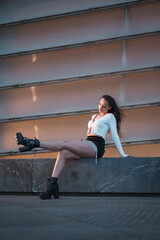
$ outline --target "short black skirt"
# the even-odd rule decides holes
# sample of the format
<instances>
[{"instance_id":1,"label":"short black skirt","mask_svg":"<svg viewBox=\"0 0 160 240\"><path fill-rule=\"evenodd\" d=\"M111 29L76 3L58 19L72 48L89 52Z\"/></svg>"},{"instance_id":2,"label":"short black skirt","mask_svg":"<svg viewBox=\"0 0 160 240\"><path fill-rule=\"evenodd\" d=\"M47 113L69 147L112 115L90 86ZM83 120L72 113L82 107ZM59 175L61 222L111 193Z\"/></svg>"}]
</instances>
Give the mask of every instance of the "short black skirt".
<instances>
[{"instance_id":1,"label":"short black skirt","mask_svg":"<svg viewBox=\"0 0 160 240\"><path fill-rule=\"evenodd\" d=\"M102 137L94 136L89 136L85 139L88 141L89 141L93 142L97 147L98 151L97 157L100 158L104 155L105 151L105 141Z\"/></svg>"}]
</instances>

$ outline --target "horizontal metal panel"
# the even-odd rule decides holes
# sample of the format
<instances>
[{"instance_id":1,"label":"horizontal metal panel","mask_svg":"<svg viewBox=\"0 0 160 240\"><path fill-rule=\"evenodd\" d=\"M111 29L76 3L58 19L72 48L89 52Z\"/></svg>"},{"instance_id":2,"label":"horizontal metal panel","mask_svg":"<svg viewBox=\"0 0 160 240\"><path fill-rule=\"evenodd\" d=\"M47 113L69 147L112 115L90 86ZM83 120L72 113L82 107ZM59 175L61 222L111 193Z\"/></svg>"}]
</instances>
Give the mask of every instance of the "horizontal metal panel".
<instances>
[{"instance_id":1,"label":"horizontal metal panel","mask_svg":"<svg viewBox=\"0 0 160 240\"><path fill-rule=\"evenodd\" d=\"M155 2L150 3L131 6L130 5L127 9L127 19L128 17L127 26L127 33L130 34L136 33L140 32L140 33L148 31L157 30L155 29L160 30L160 7L160 2L159 1Z\"/></svg>"},{"instance_id":2,"label":"horizontal metal panel","mask_svg":"<svg viewBox=\"0 0 160 240\"><path fill-rule=\"evenodd\" d=\"M150 108L143 108L131 110L128 110L124 111L124 116L126 117L122 127L122 139L124 139L124 141L129 141L145 140L160 139L160 130L159 126L160 118L160 107L154 107Z\"/></svg>"},{"instance_id":3,"label":"horizontal metal panel","mask_svg":"<svg viewBox=\"0 0 160 240\"><path fill-rule=\"evenodd\" d=\"M0 39L0 54L6 54L10 53L27 51L32 50L68 45L90 41L93 41L110 37L124 35L125 29L125 8L121 8L112 10L96 12L86 14L49 20L35 23L26 24L10 27L0 29L0 35L2 36Z\"/></svg>"},{"instance_id":4,"label":"horizontal metal panel","mask_svg":"<svg viewBox=\"0 0 160 240\"><path fill-rule=\"evenodd\" d=\"M94 8L99 7L112 5L116 4L132 2L136 2L137 1L127 0L98 0L100 1L95 0L89 1L91 0L66 0L56 1L44 0L46 1L40 0L33 0L35 1L30 0L26 1L27 0L6 0L0 2L0 24L2 24L10 22L14 22L29 19L39 18L41 17L60 14L67 13L74 11L78 11L83 10L90 8Z\"/></svg>"},{"instance_id":5,"label":"horizontal metal panel","mask_svg":"<svg viewBox=\"0 0 160 240\"><path fill-rule=\"evenodd\" d=\"M160 96L159 92L160 86L160 71L151 72L132 74L128 74L124 76L106 77L107 78L93 79L73 82L69 82L61 84L55 84L25 88L5 90L0 90L0 119L5 119L30 116L35 116L39 115L63 113L88 110L92 109L96 109L99 99L102 95L107 94L112 95L117 101L120 106L126 106L144 104L152 104L156 102L160 102Z\"/></svg>"},{"instance_id":6,"label":"horizontal metal panel","mask_svg":"<svg viewBox=\"0 0 160 240\"><path fill-rule=\"evenodd\" d=\"M155 102L159 102L160 100L160 71L155 71L153 72L148 72L133 74L124 75L123 89L122 100L122 105L125 105L142 104Z\"/></svg>"},{"instance_id":7,"label":"horizontal metal panel","mask_svg":"<svg viewBox=\"0 0 160 240\"><path fill-rule=\"evenodd\" d=\"M123 146L124 152L129 155L131 155L137 157L159 157L160 155L160 143L156 143L158 144L147 144L139 145L127 146ZM120 157L120 155L116 148L114 147L109 147L105 149L105 152L104 157ZM40 158L40 155L39 156Z\"/></svg>"},{"instance_id":8,"label":"horizontal metal panel","mask_svg":"<svg viewBox=\"0 0 160 240\"><path fill-rule=\"evenodd\" d=\"M110 43L93 45L84 47L75 48L40 54L36 54L18 57L7 58L5 59L0 59L0 69L1 73L0 80L0 87L10 85L38 82L78 77L99 74L115 72L123 70L127 70L139 68L152 67L159 66L160 62L160 56L159 52L160 44L160 36L153 37L149 37L124 41L119 41Z\"/></svg>"},{"instance_id":9,"label":"horizontal metal panel","mask_svg":"<svg viewBox=\"0 0 160 240\"><path fill-rule=\"evenodd\" d=\"M36 54L19 57L15 57L4 59L0 59L0 69L1 73L0 80L0 86L5 86L9 84L15 84L22 83L35 82L65 78L82 76L97 73L116 71L121 70L122 66L123 41L107 44L103 44L85 47L76 48L72 49L60 50L59 51L40 54Z\"/></svg>"},{"instance_id":10,"label":"horizontal metal panel","mask_svg":"<svg viewBox=\"0 0 160 240\"><path fill-rule=\"evenodd\" d=\"M126 53L124 67L125 69L129 69L131 68L133 69L139 67L146 67L158 65L160 64L160 36L155 36L157 37L150 37L135 39L130 40L126 40Z\"/></svg>"},{"instance_id":11,"label":"horizontal metal panel","mask_svg":"<svg viewBox=\"0 0 160 240\"><path fill-rule=\"evenodd\" d=\"M124 152L129 155L131 155L137 157L159 157L160 155L160 143L153 143L155 144L149 143L151 144L144 144L127 146L123 145ZM39 153L38 151L34 153L29 152L26 154L15 154L7 152L2 154L0 152L0 159L41 159L56 158L58 153L56 152L47 151L43 153ZM120 155L116 148L117 147L110 147L109 145L105 147L105 152L103 157L120 157Z\"/></svg>"},{"instance_id":12,"label":"horizontal metal panel","mask_svg":"<svg viewBox=\"0 0 160 240\"><path fill-rule=\"evenodd\" d=\"M32 137L36 137L40 139L40 141L48 141L71 140L78 140L86 138L87 124L91 117L91 114L86 114L84 115L74 116L54 118L45 119L29 121L8 123L0 123L0 131L1 135L0 142L0 151L12 151L17 149L15 141L15 133L21 131L25 136ZM130 110L124 110L125 116L124 122L122 128L122 141L131 141L150 140L159 139L160 131L159 127L160 113L160 107L153 107L151 108L145 108ZM108 142L112 142L111 137Z\"/></svg>"},{"instance_id":13,"label":"horizontal metal panel","mask_svg":"<svg viewBox=\"0 0 160 240\"><path fill-rule=\"evenodd\" d=\"M121 81L121 76L116 76L116 77L97 79L85 80L83 81L69 82L62 84L56 84L26 88L15 89L11 90L0 90L0 118L6 118L20 116L27 116L41 114L57 113L77 111L84 110L92 109L96 109L98 104L99 98L106 93L111 95L118 99L120 95Z\"/></svg>"},{"instance_id":14,"label":"horizontal metal panel","mask_svg":"<svg viewBox=\"0 0 160 240\"><path fill-rule=\"evenodd\" d=\"M118 8L84 14L61 18L44 21L33 23L14 26L3 28L0 29L0 36L1 34L0 43L0 55L19 52L30 51L40 49L69 45L91 41L95 41L100 40L133 34L154 31L158 31L159 29L160 14L159 13L160 7L160 3L156 2L150 4L142 4L136 6L132 6L128 7L127 14L126 18L126 8ZM150 14L147 14L149 10Z\"/></svg>"}]
</instances>

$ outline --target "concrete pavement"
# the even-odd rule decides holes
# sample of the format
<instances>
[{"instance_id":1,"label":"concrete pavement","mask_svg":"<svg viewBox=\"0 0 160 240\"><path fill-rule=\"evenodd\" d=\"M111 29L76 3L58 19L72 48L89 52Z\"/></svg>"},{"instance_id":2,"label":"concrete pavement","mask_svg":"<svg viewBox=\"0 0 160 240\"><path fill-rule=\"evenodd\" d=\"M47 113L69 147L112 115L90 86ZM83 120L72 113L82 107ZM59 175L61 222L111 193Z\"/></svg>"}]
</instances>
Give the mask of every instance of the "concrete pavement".
<instances>
[{"instance_id":1,"label":"concrete pavement","mask_svg":"<svg viewBox=\"0 0 160 240\"><path fill-rule=\"evenodd\" d=\"M60 196L60 200L41 200L38 196L28 195L0 195L0 240L17 240L21 239L26 240L42 240L46 239L65 240L146 240L160 240L160 197L152 197L118 196Z\"/></svg>"}]
</instances>

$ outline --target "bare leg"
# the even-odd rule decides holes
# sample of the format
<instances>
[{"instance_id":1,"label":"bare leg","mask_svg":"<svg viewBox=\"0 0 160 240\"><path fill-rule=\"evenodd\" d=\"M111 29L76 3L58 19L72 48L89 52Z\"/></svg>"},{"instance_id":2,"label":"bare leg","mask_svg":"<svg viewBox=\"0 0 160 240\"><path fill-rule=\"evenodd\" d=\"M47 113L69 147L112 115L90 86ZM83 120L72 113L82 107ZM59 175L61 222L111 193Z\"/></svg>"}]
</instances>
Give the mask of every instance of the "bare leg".
<instances>
[{"instance_id":1,"label":"bare leg","mask_svg":"<svg viewBox=\"0 0 160 240\"><path fill-rule=\"evenodd\" d=\"M80 157L95 157L95 152L93 148L88 144L82 141L62 141L60 142L50 142L48 143L44 142L40 142L40 147L54 151L68 150L69 151L73 153L74 153Z\"/></svg>"},{"instance_id":2,"label":"bare leg","mask_svg":"<svg viewBox=\"0 0 160 240\"><path fill-rule=\"evenodd\" d=\"M96 153L94 149L89 144L85 143L82 141L72 141L66 142L59 142L47 143L41 142L40 147L54 151L59 151L54 168L52 173L52 177L48 186L42 194L41 192L40 198L43 199L50 199L53 194L54 196L54 198L59 198L59 188L57 183L57 179L62 171L66 160L69 159L78 159L82 157L95 157Z\"/></svg>"},{"instance_id":3,"label":"bare leg","mask_svg":"<svg viewBox=\"0 0 160 240\"><path fill-rule=\"evenodd\" d=\"M58 178L60 174L63 169L65 162L68 159L80 159L81 157L67 150L61 150L58 154L55 165L54 164L54 168L52 173L52 177Z\"/></svg>"},{"instance_id":4,"label":"bare leg","mask_svg":"<svg viewBox=\"0 0 160 240\"><path fill-rule=\"evenodd\" d=\"M64 141L62 142L55 142L47 143L41 142L40 146L43 148L52 150L53 151L59 151L54 168L52 173L52 177L54 177L58 178L64 166L66 160L69 159L78 159L82 157L87 157L92 158L90 157L95 157L95 151L90 145L85 143L82 141Z\"/></svg>"}]
</instances>

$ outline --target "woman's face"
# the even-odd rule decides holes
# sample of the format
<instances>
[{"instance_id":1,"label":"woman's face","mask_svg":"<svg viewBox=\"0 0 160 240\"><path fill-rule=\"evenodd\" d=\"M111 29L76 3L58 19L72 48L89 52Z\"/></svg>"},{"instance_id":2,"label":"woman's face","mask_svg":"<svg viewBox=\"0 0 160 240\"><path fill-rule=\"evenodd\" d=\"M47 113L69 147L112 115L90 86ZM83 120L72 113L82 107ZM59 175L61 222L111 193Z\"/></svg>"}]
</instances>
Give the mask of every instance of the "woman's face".
<instances>
[{"instance_id":1,"label":"woman's face","mask_svg":"<svg viewBox=\"0 0 160 240\"><path fill-rule=\"evenodd\" d=\"M101 98L99 104L99 112L102 116L103 115L105 114L109 112L107 111L111 109L112 108L108 105L110 104L103 98Z\"/></svg>"}]
</instances>

